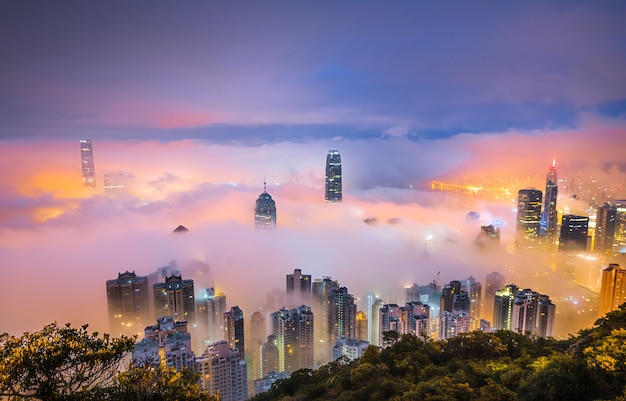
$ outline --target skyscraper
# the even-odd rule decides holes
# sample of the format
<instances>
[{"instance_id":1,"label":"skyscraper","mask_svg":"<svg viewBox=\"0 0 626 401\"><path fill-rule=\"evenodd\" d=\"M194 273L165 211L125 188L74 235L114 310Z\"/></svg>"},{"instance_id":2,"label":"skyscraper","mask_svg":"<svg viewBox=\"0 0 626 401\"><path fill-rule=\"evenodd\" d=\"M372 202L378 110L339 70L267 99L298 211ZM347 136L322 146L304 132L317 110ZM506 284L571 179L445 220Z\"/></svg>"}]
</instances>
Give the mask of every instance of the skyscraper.
<instances>
[{"instance_id":1,"label":"skyscraper","mask_svg":"<svg viewBox=\"0 0 626 401\"><path fill-rule=\"evenodd\" d=\"M353 295L348 293L347 287L339 287L341 288L331 290L328 299L328 323L330 347L333 347L338 339L343 338L353 339L356 335L356 316L357 306Z\"/></svg>"},{"instance_id":2,"label":"skyscraper","mask_svg":"<svg viewBox=\"0 0 626 401\"><path fill-rule=\"evenodd\" d=\"M272 326L272 330L276 340L276 345L279 352L279 370L289 373L305 368L311 369L314 364L314 316L309 306L302 306L288 310L283 308L271 314Z\"/></svg>"},{"instance_id":3,"label":"skyscraper","mask_svg":"<svg viewBox=\"0 0 626 401\"><path fill-rule=\"evenodd\" d=\"M303 275L301 269L294 269L294 274L286 274L286 286L287 302L290 307L298 306L303 304L307 305L311 305L312 287L311 275Z\"/></svg>"},{"instance_id":4,"label":"skyscraper","mask_svg":"<svg viewBox=\"0 0 626 401\"><path fill-rule=\"evenodd\" d=\"M551 242L556 233L557 217L557 211L556 207L558 188L557 182L556 161L553 160L546 177L546 187L544 203L544 209L541 216L540 225L540 234L548 237L548 241Z\"/></svg>"},{"instance_id":5,"label":"skyscraper","mask_svg":"<svg viewBox=\"0 0 626 401\"><path fill-rule=\"evenodd\" d=\"M496 329L503 329L510 330L513 326L512 320L513 318L513 306L518 289L517 285L509 284L502 289L496 291L494 301L492 327Z\"/></svg>"},{"instance_id":6,"label":"skyscraper","mask_svg":"<svg viewBox=\"0 0 626 401\"><path fill-rule=\"evenodd\" d=\"M559 242L559 251L568 251L583 252L587 250L588 236L588 232L589 218L585 216L567 215L563 215L562 219Z\"/></svg>"},{"instance_id":7,"label":"skyscraper","mask_svg":"<svg viewBox=\"0 0 626 401\"><path fill-rule=\"evenodd\" d=\"M239 355L243 358L245 355L244 324L243 311L237 306L233 306L229 312L224 313L225 324L224 325L226 329L226 339L231 348L237 348L239 351Z\"/></svg>"},{"instance_id":8,"label":"skyscraper","mask_svg":"<svg viewBox=\"0 0 626 401\"><path fill-rule=\"evenodd\" d=\"M516 244L522 246L529 247L538 245L537 241L539 234L542 200L542 192L534 189L523 189L518 192L517 222L516 231Z\"/></svg>"},{"instance_id":9,"label":"skyscraper","mask_svg":"<svg viewBox=\"0 0 626 401\"><path fill-rule=\"evenodd\" d=\"M216 293L214 287L203 290L197 300L197 314L198 332L204 336L204 343L216 342L225 339L224 326L224 320L223 316L226 311L226 297L224 293L220 292Z\"/></svg>"},{"instance_id":10,"label":"skyscraper","mask_svg":"<svg viewBox=\"0 0 626 401\"><path fill-rule=\"evenodd\" d=\"M196 324L194 285L193 280L183 280L181 275L173 275L165 278L165 282L154 284L153 288L154 292L155 315L157 319L163 316L173 316L175 321L186 321L191 325Z\"/></svg>"},{"instance_id":11,"label":"skyscraper","mask_svg":"<svg viewBox=\"0 0 626 401\"><path fill-rule=\"evenodd\" d=\"M202 389L209 392L213 395L219 394L219 400L224 401L243 401L248 399L247 392L247 364L236 348L231 348L226 341L219 341L208 346L206 351L201 357L196 359L196 370L199 374L200 378L199 382Z\"/></svg>"},{"instance_id":12,"label":"skyscraper","mask_svg":"<svg viewBox=\"0 0 626 401\"><path fill-rule=\"evenodd\" d=\"M142 331L146 325L151 320L150 311L150 294L147 277L137 276L134 271L130 272L126 271L125 273L118 273L118 279L106 280L107 299L110 329L112 334L117 336L123 334L128 335L135 334Z\"/></svg>"},{"instance_id":13,"label":"skyscraper","mask_svg":"<svg viewBox=\"0 0 626 401\"><path fill-rule=\"evenodd\" d=\"M519 333L532 335L545 338L549 337L553 337L553 331L556 308L547 295L537 293L529 289L517 291L513 306L511 324L511 330Z\"/></svg>"},{"instance_id":14,"label":"skyscraper","mask_svg":"<svg viewBox=\"0 0 626 401\"><path fill-rule=\"evenodd\" d=\"M95 172L94 159L93 154L92 143L90 139L80 139L81 158L82 172L83 183L85 187L96 187Z\"/></svg>"},{"instance_id":15,"label":"skyscraper","mask_svg":"<svg viewBox=\"0 0 626 401\"><path fill-rule=\"evenodd\" d=\"M312 310L315 316L316 321L314 330L315 354L315 360L321 363L326 363L331 361L332 357L331 351L333 344L330 343L329 334L329 312L328 303L331 292L339 288L339 283L330 277L325 277L321 279L315 279L312 285Z\"/></svg>"},{"instance_id":16,"label":"skyscraper","mask_svg":"<svg viewBox=\"0 0 626 401\"><path fill-rule=\"evenodd\" d=\"M444 340L470 330L470 308L471 302L468 293L462 289L462 285L460 281L454 280L450 284L445 286L442 290L440 302L440 312L439 319L440 323L439 332L439 339Z\"/></svg>"},{"instance_id":17,"label":"skyscraper","mask_svg":"<svg viewBox=\"0 0 626 401\"><path fill-rule=\"evenodd\" d=\"M325 187L325 200L332 203L342 201L342 173L341 158L338 149L331 148L327 155L326 164Z\"/></svg>"},{"instance_id":18,"label":"skyscraper","mask_svg":"<svg viewBox=\"0 0 626 401\"><path fill-rule=\"evenodd\" d=\"M504 288L505 284L505 279L503 275L498 272L493 272L486 275L485 284L485 288L483 304L482 317L487 320L493 324L494 310L494 304L496 292Z\"/></svg>"},{"instance_id":19,"label":"skyscraper","mask_svg":"<svg viewBox=\"0 0 626 401\"><path fill-rule=\"evenodd\" d=\"M255 227L263 229L270 229L276 227L277 220L276 217L276 207L275 202L272 198L270 194L266 190L266 184L264 181L264 191L259 196L256 202L255 213Z\"/></svg>"},{"instance_id":20,"label":"skyscraper","mask_svg":"<svg viewBox=\"0 0 626 401\"><path fill-rule=\"evenodd\" d=\"M164 316L156 320L157 324L146 327L144 331L144 339L137 343L132 353L132 360L136 365L143 366L143 365L154 366L163 363L178 370L183 368L194 369L195 357L191 347L191 336L187 331L187 323L183 321L181 322L175 322L171 316Z\"/></svg>"},{"instance_id":21,"label":"skyscraper","mask_svg":"<svg viewBox=\"0 0 626 401\"><path fill-rule=\"evenodd\" d=\"M467 292L470 303L469 311L470 317L470 332L479 328L480 321L482 314L482 303L481 298L482 288L481 283L477 281L474 277L471 276L462 282L462 289Z\"/></svg>"},{"instance_id":22,"label":"skyscraper","mask_svg":"<svg viewBox=\"0 0 626 401\"><path fill-rule=\"evenodd\" d=\"M598 209L595 236L595 251L602 252L611 255L623 254L626 253L626 200L615 200L610 204L606 204Z\"/></svg>"},{"instance_id":23,"label":"skyscraper","mask_svg":"<svg viewBox=\"0 0 626 401\"><path fill-rule=\"evenodd\" d=\"M600 292L599 308L598 310L600 318L607 313L616 309L623 303L626 302L626 269L621 268L619 264L610 264L607 268L603 270L602 277L602 282Z\"/></svg>"},{"instance_id":24,"label":"skyscraper","mask_svg":"<svg viewBox=\"0 0 626 401\"><path fill-rule=\"evenodd\" d=\"M261 367L262 367L261 350L263 345L267 338L266 325L264 316L259 311L255 311L251 316L249 320L250 332L250 338L246 340L246 350L251 357L252 365L252 379L255 380L263 377Z\"/></svg>"}]
</instances>

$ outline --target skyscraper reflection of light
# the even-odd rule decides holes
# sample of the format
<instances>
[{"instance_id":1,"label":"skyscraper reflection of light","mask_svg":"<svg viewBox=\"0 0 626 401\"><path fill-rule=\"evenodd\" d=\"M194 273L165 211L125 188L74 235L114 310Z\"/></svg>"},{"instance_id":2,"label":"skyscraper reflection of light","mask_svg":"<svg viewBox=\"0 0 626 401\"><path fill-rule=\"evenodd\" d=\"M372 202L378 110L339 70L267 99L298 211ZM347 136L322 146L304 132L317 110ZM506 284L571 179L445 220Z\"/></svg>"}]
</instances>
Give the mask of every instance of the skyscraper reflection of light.
<instances>
[{"instance_id":1,"label":"skyscraper reflection of light","mask_svg":"<svg viewBox=\"0 0 626 401\"><path fill-rule=\"evenodd\" d=\"M274 201L269 193L268 194L266 188L266 184L264 181L264 190L262 194L260 194L256 202L255 213L255 227L263 229L270 229L275 227L277 222L276 209L275 201Z\"/></svg>"},{"instance_id":2,"label":"skyscraper reflection of light","mask_svg":"<svg viewBox=\"0 0 626 401\"><path fill-rule=\"evenodd\" d=\"M516 244L522 246L536 246L539 234L540 223L542 202L542 191L533 189L521 189L518 194L518 202L516 234Z\"/></svg>"},{"instance_id":3,"label":"skyscraper reflection of light","mask_svg":"<svg viewBox=\"0 0 626 401\"><path fill-rule=\"evenodd\" d=\"M96 187L95 174L94 159L93 154L92 143L90 139L80 139L82 173L83 183L85 187Z\"/></svg>"},{"instance_id":4,"label":"skyscraper reflection of light","mask_svg":"<svg viewBox=\"0 0 626 401\"><path fill-rule=\"evenodd\" d=\"M552 242L554 236L556 231L557 219L557 211L556 206L558 189L557 182L556 162L553 160L546 177L546 187L544 203L544 209L541 216L540 227L540 233L548 238L548 242Z\"/></svg>"},{"instance_id":5,"label":"skyscraper reflection of light","mask_svg":"<svg viewBox=\"0 0 626 401\"><path fill-rule=\"evenodd\" d=\"M342 202L342 173L341 158L338 150L332 147L327 154L326 165L325 188L325 200L328 202Z\"/></svg>"},{"instance_id":6,"label":"skyscraper reflection of light","mask_svg":"<svg viewBox=\"0 0 626 401\"><path fill-rule=\"evenodd\" d=\"M626 302L626 269L621 268L619 264L610 264L607 268L603 270L599 304L599 317L603 316L607 313L616 309L623 303Z\"/></svg>"}]
</instances>

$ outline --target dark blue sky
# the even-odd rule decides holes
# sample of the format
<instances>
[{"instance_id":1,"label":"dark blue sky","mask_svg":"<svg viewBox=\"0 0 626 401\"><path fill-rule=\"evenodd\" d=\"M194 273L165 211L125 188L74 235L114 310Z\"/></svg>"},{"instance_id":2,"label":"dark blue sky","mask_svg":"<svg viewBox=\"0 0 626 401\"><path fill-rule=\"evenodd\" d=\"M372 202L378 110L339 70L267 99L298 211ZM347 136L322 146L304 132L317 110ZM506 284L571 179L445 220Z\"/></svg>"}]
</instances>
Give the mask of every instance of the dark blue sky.
<instances>
[{"instance_id":1,"label":"dark blue sky","mask_svg":"<svg viewBox=\"0 0 626 401\"><path fill-rule=\"evenodd\" d=\"M406 135L410 138L441 138L464 132L477 133L577 127L582 115L597 114L623 120L626 110L626 3L617 1L492 3L480 2L257 2L95 2L69 1L43 2L1 2L0 8L0 138L31 137L35 138L160 139L202 138L212 142L259 143L341 137L363 138Z\"/></svg>"}]
</instances>

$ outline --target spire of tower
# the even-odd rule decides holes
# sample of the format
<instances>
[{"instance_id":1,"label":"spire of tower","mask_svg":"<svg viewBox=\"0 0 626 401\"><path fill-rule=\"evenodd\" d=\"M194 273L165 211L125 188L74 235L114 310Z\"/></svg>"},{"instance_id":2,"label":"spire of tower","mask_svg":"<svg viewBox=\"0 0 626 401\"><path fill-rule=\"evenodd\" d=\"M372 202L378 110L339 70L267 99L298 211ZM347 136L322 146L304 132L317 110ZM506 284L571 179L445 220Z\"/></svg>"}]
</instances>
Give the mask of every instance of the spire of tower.
<instances>
[{"instance_id":1,"label":"spire of tower","mask_svg":"<svg viewBox=\"0 0 626 401\"><path fill-rule=\"evenodd\" d=\"M555 155L553 158L552 167L555 168L556 166L556 160Z\"/></svg>"},{"instance_id":2,"label":"spire of tower","mask_svg":"<svg viewBox=\"0 0 626 401\"><path fill-rule=\"evenodd\" d=\"M266 177L264 174L264 192L266 192Z\"/></svg>"}]
</instances>

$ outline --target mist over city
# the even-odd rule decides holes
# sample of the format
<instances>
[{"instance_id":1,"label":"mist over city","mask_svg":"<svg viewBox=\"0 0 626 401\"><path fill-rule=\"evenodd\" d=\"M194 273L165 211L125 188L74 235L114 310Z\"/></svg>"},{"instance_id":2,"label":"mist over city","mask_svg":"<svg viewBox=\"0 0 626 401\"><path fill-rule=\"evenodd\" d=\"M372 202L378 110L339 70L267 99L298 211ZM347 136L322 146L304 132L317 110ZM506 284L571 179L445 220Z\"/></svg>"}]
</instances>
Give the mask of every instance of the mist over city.
<instances>
[{"instance_id":1,"label":"mist over city","mask_svg":"<svg viewBox=\"0 0 626 401\"><path fill-rule=\"evenodd\" d=\"M311 301L305 296L296 303L286 293L285 278L299 269L314 280L330 277L354 296L357 310L374 320L370 294L386 305L406 305L408 286L432 286L437 290L472 277L481 284L484 298L469 327L488 331L494 328L493 297L486 297L487 275L498 272L508 284L548 296L554 320L547 333L563 340L592 325L607 305L600 306L603 271L611 264L626 265L626 226L619 226L626 195L626 50L625 5L619 2L486 5L407 3L245 3L241 4L138 2L132 4L65 1L53 4L5 3L0 6L0 245L3 285L0 332L21 335L55 321L114 333L107 282L128 271L144 278L160 271L179 272L183 280L193 280L196 301L210 288L225 295L227 308L240 306L246 322L259 311L271 335L271 313ZM541 191L540 213L553 216L530 229L520 209L526 188ZM583 245L572 249L561 236L564 216L585 218ZM258 202L268 193L276 204L269 230L259 220ZM618 225L609 245L600 215L603 205L617 213ZM339 173L333 177L327 159L333 151L340 155ZM328 196L332 180L339 180L339 199ZM129 327L124 332L143 338L145 327ZM547 199L550 186L559 188L552 207ZM369 326L366 340L381 345ZM437 328L425 336L438 340Z\"/></svg>"}]
</instances>

